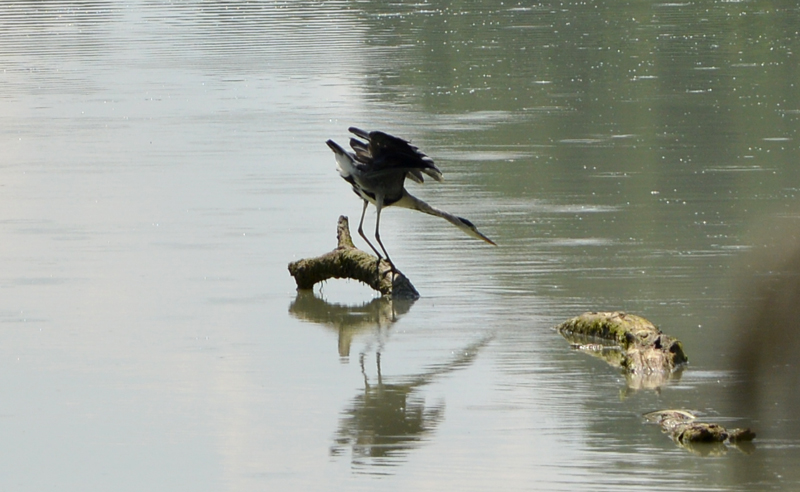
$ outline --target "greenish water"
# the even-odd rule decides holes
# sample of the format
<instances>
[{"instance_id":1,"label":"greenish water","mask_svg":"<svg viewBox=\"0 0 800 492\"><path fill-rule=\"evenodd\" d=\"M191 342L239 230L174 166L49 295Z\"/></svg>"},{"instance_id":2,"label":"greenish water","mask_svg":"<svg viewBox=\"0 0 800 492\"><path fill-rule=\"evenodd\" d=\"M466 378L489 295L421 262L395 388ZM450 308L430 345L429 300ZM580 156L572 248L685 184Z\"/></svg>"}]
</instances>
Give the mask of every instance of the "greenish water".
<instances>
[{"instance_id":1,"label":"greenish water","mask_svg":"<svg viewBox=\"0 0 800 492\"><path fill-rule=\"evenodd\" d=\"M0 430L0 488L12 490L375 490L795 490L800 484L795 325L774 322L761 349L745 334L762 326L737 320L763 281L793 267L760 264L778 242L793 251L798 212L800 103L797 6L753 1L676 3L628 2L238 2L9 1L0 6L0 328ZM500 245L494 249L436 218L389 208L381 216L382 239L393 259L423 295L415 304L386 304L360 285L332 281L310 293L297 293L285 265L333 249L338 215L357 220L362 204L338 176L326 140L346 141L351 124L411 138L444 171L445 182L408 187L427 202L468 218ZM642 315L682 341L691 364L658 389L632 383L603 362L573 350L551 327L584 311L619 309ZM687 408L727 427L751 427L759 434L753 448L679 448L640 415L664 408ZM757 365L742 364L741 347L770 354ZM783 287L784 306L794 306L795 292ZM787 350L771 352L771 339Z\"/></svg>"}]
</instances>

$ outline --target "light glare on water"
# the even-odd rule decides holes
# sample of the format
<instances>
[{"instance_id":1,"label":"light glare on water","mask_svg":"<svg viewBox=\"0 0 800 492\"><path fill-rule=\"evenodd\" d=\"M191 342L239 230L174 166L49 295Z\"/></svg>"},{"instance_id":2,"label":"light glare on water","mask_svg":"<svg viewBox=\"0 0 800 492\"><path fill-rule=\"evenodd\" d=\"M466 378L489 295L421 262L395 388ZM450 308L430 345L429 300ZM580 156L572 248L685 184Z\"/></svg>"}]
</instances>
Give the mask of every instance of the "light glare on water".
<instances>
[{"instance_id":1,"label":"light glare on water","mask_svg":"<svg viewBox=\"0 0 800 492\"><path fill-rule=\"evenodd\" d=\"M737 352L747 338L735 328L737 311L753 296L751 262L778 237L791 237L797 217L800 97L796 81L798 10L746 2L664 3L450 4L358 2L75 1L7 2L0 6L0 290L1 449L0 488L14 490L264 490L582 490L791 490L798 487L798 422L791 397L797 357L775 360L781 378L761 374L754 401L741 398ZM438 218L389 207L381 215L382 238L393 259L423 295L414 303L386 302L362 286L337 280L298 294L286 264L334 249L337 217L349 215L355 241L361 202L338 176L326 139L346 141L351 124L410 138L444 170L444 183L407 184L414 195L473 222L499 247L473 240ZM658 390L635 385L604 362L572 349L551 327L584 311L617 309L640 314L682 341L691 364ZM664 408L685 408L728 427L753 427L759 436L751 453L734 447L680 449L641 415ZM369 209L364 230L374 228L375 209ZM790 325L773 336L795 339ZM764 267L757 279L782 275Z\"/></svg>"}]
</instances>

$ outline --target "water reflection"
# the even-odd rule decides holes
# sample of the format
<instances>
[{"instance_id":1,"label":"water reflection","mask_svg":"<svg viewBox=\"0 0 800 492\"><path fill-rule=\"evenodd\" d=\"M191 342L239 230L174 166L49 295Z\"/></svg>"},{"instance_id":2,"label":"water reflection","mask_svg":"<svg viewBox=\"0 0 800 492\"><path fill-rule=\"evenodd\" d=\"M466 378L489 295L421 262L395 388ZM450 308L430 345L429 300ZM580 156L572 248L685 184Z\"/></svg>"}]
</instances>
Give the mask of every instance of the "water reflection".
<instances>
[{"instance_id":1,"label":"water reflection","mask_svg":"<svg viewBox=\"0 0 800 492\"><path fill-rule=\"evenodd\" d=\"M359 360L364 382L364 392L357 395L343 412L331 452L335 456L344 455L349 448L351 455L351 462L354 469L371 474L388 474L387 466L395 466L405 461L404 456L416 446L429 437L442 420L445 406L444 402L428 404L421 389L445 375L469 366L484 346L491 341L491 337L487 337L456 351L457 356L448 361L430 366L426 371L411 375L384 377L381 370L381 351L376 351L377 381L371 384L364 367L366 354L360 354Z\"/></svg>"},{"instance_id":2,"label":"water reflection","mask_svg":"<svg viewBox=\"0 0 800 492\"><path fill-rule=\"evenodd\" d=\"M610 366L621 373L624 377L626 386L620 396L625 397L639 390L649 390L659 392L661 387L671 382L676 382L680 381L685 365L679 364L674 371L667 372L659 371L641 371L633 372L623 369L623 360L625 356L622 349L619 345L592 337L581 335L561 333L569 342L571 348L604 361Z\"/></svg>"},{"instance_id":3,"label":"water reflection","mask_svg":"<svg viewBox=\"0 0 800 492\"><path fill-rule=\"evenodd\" d=\"M415 301L408 299L388 299L381 297L359 305L348 306L334 303L330 303L311 290L298 290L296 298L289 307L289 312L299 319L315 323L337 332L338 336L338 350L340 357L348 357L354 337L358 334L373 330L381 332L387 329L403 315L409 311Z\"/></svg>"},{"instance_id":4,"label":"water reflection","mask_svg":"<svg viewBox=\"0 0 800 492\"><path fill-rule=\"evenodd\" d=\"M445 375L469 366L492 337L485 337L459 350L453 351L458 355L447 361L431 365L425 371L410 375L384 376L381 366L383 342L375 352L376 368L376 381L371 383L365 367L366 352L359 353L359 363L364 384L363 392L354 398L350 406L343 411L331 454L338 457L350 449L352 466L356 469L368 474L387 474L385 467L398 465L404 461L404 456L433 432L444 417L444 402L428 404L421 389ZM415 300L376 298L369 302L353 306L330 303L313 291L300 290L288 310L296 318L318 324L337 332L339 357L349 357L352 344L359 334L377 334L380 338L400 317L408 312Z\"/></svg>"},{"instance_id":5,"label":"water reflection","mask_svg":"<svg viewBox=\"0 0 800 492\"><path fill-rule=\"evenodd\" d=\"M695 456L702 457L715 457L724 456L732 449L733 449L745 455L750 455L755 452L756 446L751 442L743 442L730 444L718 442L711 442L683 443L675 441L676 445Z\"/></svg>"}]
</instances>

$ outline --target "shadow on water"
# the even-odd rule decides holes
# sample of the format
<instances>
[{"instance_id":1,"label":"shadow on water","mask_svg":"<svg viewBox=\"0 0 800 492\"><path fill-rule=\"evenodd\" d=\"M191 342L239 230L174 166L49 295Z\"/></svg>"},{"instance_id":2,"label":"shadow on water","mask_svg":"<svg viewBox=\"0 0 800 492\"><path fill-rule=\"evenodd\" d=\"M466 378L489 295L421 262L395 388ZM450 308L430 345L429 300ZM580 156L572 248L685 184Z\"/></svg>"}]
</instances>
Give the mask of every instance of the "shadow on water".
<instances>
[{"instance_id":1,"label":"shadow on water","mask_svg":"<svg viewBox=\"0 0 800 492\"><path fill-rule=\"evenodd\" d=\"M753 251L743 259L743 268L739 279L741 307L735 314L732 345L733 367L738 376L731 392L731 402L735 412L744 418L751 419L761 438L771 447L784 450L768 460L763 458L751 461L735 470L744 480L756 478L767 481L778 475L784 483L796 483L800 478L795 459L795 453L786 451L797 449L800 430L800 323L800 229L795 218L771 222L755 234Z\"/></svg>"},{"instance_id":2,"label":"shadow on water","mask_svg":"<svg viewBox=\"0 0 800 492\"><path fill-rule=\"evenodd\" d=\"M364 384L364 389L343 412L331 451L332 456L342 456L350 447L352 465L357 470L362 470L370 474L388 474L387 467L401 463L401 458L434 431L443 419L444 402L427 405L420 390L442 376L467 367L473 362L482 348L491 341L492 337L486 337L461 349L456 357L443 363L430 366L426 371L416 374L388 379L381 375L381 352L376 352L377 374L377 383L370 383L364 365L365 353L359 355Z\"/></svg>"},{"instance_id":3,"label":"shadow on water","mask_svg":"<svg viewBox=\"0 0 800 492\"><path fill-rule=\"evenodd\" d=\"M800 315L800 251L798 245L800 231L796 226L782 238L768 240L769 247L761 248L748 259L747 268L752 270L742 278L744 300L739 314L737 335L739 339L735 353L735 368L740 371L741 376L737 399L744 412L753 414L766 421L778 423L783 430L790 430L793 435L800 435L800 421L797 417L797 411L800 407L800 370L800 329L798 322Z\"/></svg>"}]
</instances>

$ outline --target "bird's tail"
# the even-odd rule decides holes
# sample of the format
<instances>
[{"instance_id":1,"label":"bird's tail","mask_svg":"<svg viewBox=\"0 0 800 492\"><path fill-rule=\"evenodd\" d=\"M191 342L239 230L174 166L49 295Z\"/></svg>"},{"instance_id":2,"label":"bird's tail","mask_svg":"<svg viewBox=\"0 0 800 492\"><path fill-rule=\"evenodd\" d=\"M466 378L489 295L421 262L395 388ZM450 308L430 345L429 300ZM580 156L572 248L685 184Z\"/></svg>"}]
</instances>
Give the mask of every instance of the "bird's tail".
<instances>
[{"instance_id":1,"label":"bird's tail","mask_svg":"<svg viewBox=\"0 0 800 492\"><path fill-rule=\"evenodd\" d=\"M348 179L354 172L356 164L353 157L343 148L338 144L332 140L327 140L327 144L335 154L337 165L337 169L342 178Z\"/></svg>"}]
</instances>

